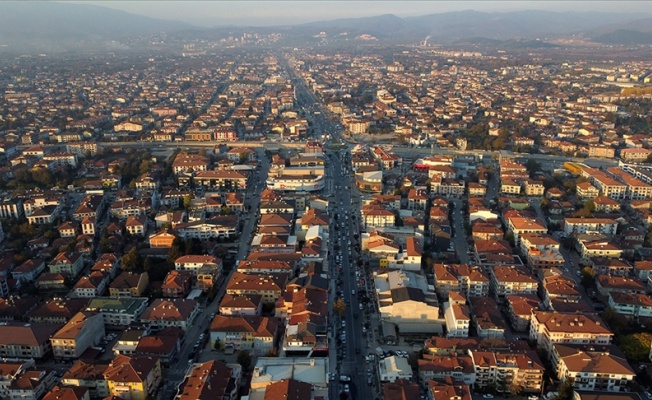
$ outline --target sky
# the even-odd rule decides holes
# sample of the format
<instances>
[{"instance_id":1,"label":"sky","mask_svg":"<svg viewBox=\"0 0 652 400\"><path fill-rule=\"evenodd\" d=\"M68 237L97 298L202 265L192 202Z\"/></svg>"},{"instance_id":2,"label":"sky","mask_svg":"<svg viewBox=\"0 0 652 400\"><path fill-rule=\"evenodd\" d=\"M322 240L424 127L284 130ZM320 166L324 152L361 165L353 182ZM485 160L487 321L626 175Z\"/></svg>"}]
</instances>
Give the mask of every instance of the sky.
<instances>
[{"instance_id":1,"label":"sky","mask_svg":"<svg viewBox=\"0 0 652 400\"><path fill-rule=\"evenodd\" d=\"M99 0L97 1L80 1L80 3L92 4L166 20L178 20L198 26L209 27L227 24L253 26L267 26L292 24L341 18L371 16L391 13L402 17L467 10L473 10L489 12L502 12L528 10L569 11L634 12L652 13L652 2L619 0L605 1L567 1L563 0L547 1L526 1L522 0L502 1L486 0L482 1L460 0L455 1L437 0L425 0L415 1L407 0L365 1L295 0L285 1L275 0L253 1L208 0L202 1L186 0L152 1L115 1Z\"/></svg>"}]
</instances>

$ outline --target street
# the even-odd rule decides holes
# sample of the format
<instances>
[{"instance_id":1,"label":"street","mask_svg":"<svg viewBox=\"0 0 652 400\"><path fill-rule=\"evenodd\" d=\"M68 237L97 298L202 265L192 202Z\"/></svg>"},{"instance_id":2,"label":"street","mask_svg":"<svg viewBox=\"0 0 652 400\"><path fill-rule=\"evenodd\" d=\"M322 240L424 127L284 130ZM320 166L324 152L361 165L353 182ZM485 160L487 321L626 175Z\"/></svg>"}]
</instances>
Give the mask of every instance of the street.
<instances>
[{"instance_id":1,"label":"street","mask_svg":"<svg viewBox=\"0 0 652 400\"><path fill-rule=\"evenodd\" d=\"M183 380L188 369L193 367L187 363L192 354L203 351L207 343L210 345L210 340L204 339L199 349L195 350L194 346L199 340L200 335L204 333L209 336L208 330L213 317L218 312L219 304L225 293L226 284L237 268L235 264L228 275L224 277L213 301L204 307L186 333L184 343L177 360L164 375L165 384L159 392L159 400L165 400L173 398L179 385ZM249 252L249 245L255 233L254 229L257 224L261 193L265 186L270 163L263 151L259 151L258 155L261 161L261 169L252 176L245 193L245 208L251 207L244 224L239 242L240 242L236 260L244 260ZM198 358L196 354L193 359Z\"/></svg>"}]
</instances>

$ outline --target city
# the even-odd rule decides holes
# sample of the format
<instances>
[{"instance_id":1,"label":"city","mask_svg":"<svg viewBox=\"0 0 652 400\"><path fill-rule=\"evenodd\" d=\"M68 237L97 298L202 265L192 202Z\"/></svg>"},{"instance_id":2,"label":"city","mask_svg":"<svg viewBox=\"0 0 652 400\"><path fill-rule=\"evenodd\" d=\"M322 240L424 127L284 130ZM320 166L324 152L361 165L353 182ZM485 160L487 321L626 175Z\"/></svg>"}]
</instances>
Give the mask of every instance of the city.
<instances>
[{"instance_id":1,"label":"city","mask_svg":"<svg viewBox=\"0 0 652 400\"><path fill-rule=\"evenodd\" d=\"M19 55L0 58L0 399L230 399L386 399L581 399L652 399L652 71L648 45L609 45L576 38L508 47L502 43L438 43L434 37L403 43L385 42L368 32L347 38L341 33L320 30L305 42L281 29L268 28L213 40L152 34L128 39L144 47L129 51Z\"/></svg>"}]
</instances>

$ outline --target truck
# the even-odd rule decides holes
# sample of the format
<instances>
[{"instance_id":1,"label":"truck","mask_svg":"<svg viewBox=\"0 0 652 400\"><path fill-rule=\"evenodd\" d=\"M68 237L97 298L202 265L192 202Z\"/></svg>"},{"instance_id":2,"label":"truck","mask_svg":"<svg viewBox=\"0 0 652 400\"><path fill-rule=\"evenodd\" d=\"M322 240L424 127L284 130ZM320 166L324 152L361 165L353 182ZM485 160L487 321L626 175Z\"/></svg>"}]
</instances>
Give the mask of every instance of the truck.
<instances>
[{"instance_id":1,"label":"truck","mask_svg":"<svg viewBox=\"0 0 652 400\"><path fill-rule=\"evenodd\" d=\"M377 347L375 350L377 356L379 357L383 357L384 353L384 351L381 347Z\"/></svg>"}]
</instances>

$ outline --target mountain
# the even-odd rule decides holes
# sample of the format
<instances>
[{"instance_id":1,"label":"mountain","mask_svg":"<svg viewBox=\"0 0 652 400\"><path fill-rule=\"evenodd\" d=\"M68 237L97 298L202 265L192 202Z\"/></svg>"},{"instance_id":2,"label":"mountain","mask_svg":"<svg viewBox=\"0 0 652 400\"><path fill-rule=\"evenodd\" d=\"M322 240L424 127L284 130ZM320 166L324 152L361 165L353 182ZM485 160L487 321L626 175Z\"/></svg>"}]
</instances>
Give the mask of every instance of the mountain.
<instances>
[{"instance_id":1,"label":"mountain","mask_svg":"<svg viewBox=\"0 0 652 400\"><path fill-rule=\"evenodd\" d=\"M448 42L481 37L486 39L505 40L521 39L525 40L560 36L580 32L594 30L607 25L622 24L642 18L640 14L626 13L570 12L563 13L537 10L499 13L491 13L468 10L401 18L391 14L374 17L341 19L313 22L301 25L303 27L310 27L314 30L338 30L356 33L368 33L381 38L399 38L410 40L417 38L423 39L428 35L433 42Z\"/></svg>"},{"instance_id":2,"label":"mountain","mask_svg":"<svg viewBox=\"0 0 652 400\"><path fill-rule=\"evenodd\" d=\"M632 30L620 29L615 31L603 34L593 38L593 41L600 43L607 44L634 45L652 45L652 33Z\"/></svg>"},{"instance_id":3,"label":"mountain","mask_svg":"<svg viewBox=\"0 0 652 400\"><path fill-rule=\"evenodd\" d=\"M32 48L52 49L52 46L59 47L65 44L91 43L114 40L126 37L193 28L192 25L181 22L156 19L98 6L77 3L33 2L0 2L0 44L14 47L25 46Z\"/></svg>"}]
</instances>

